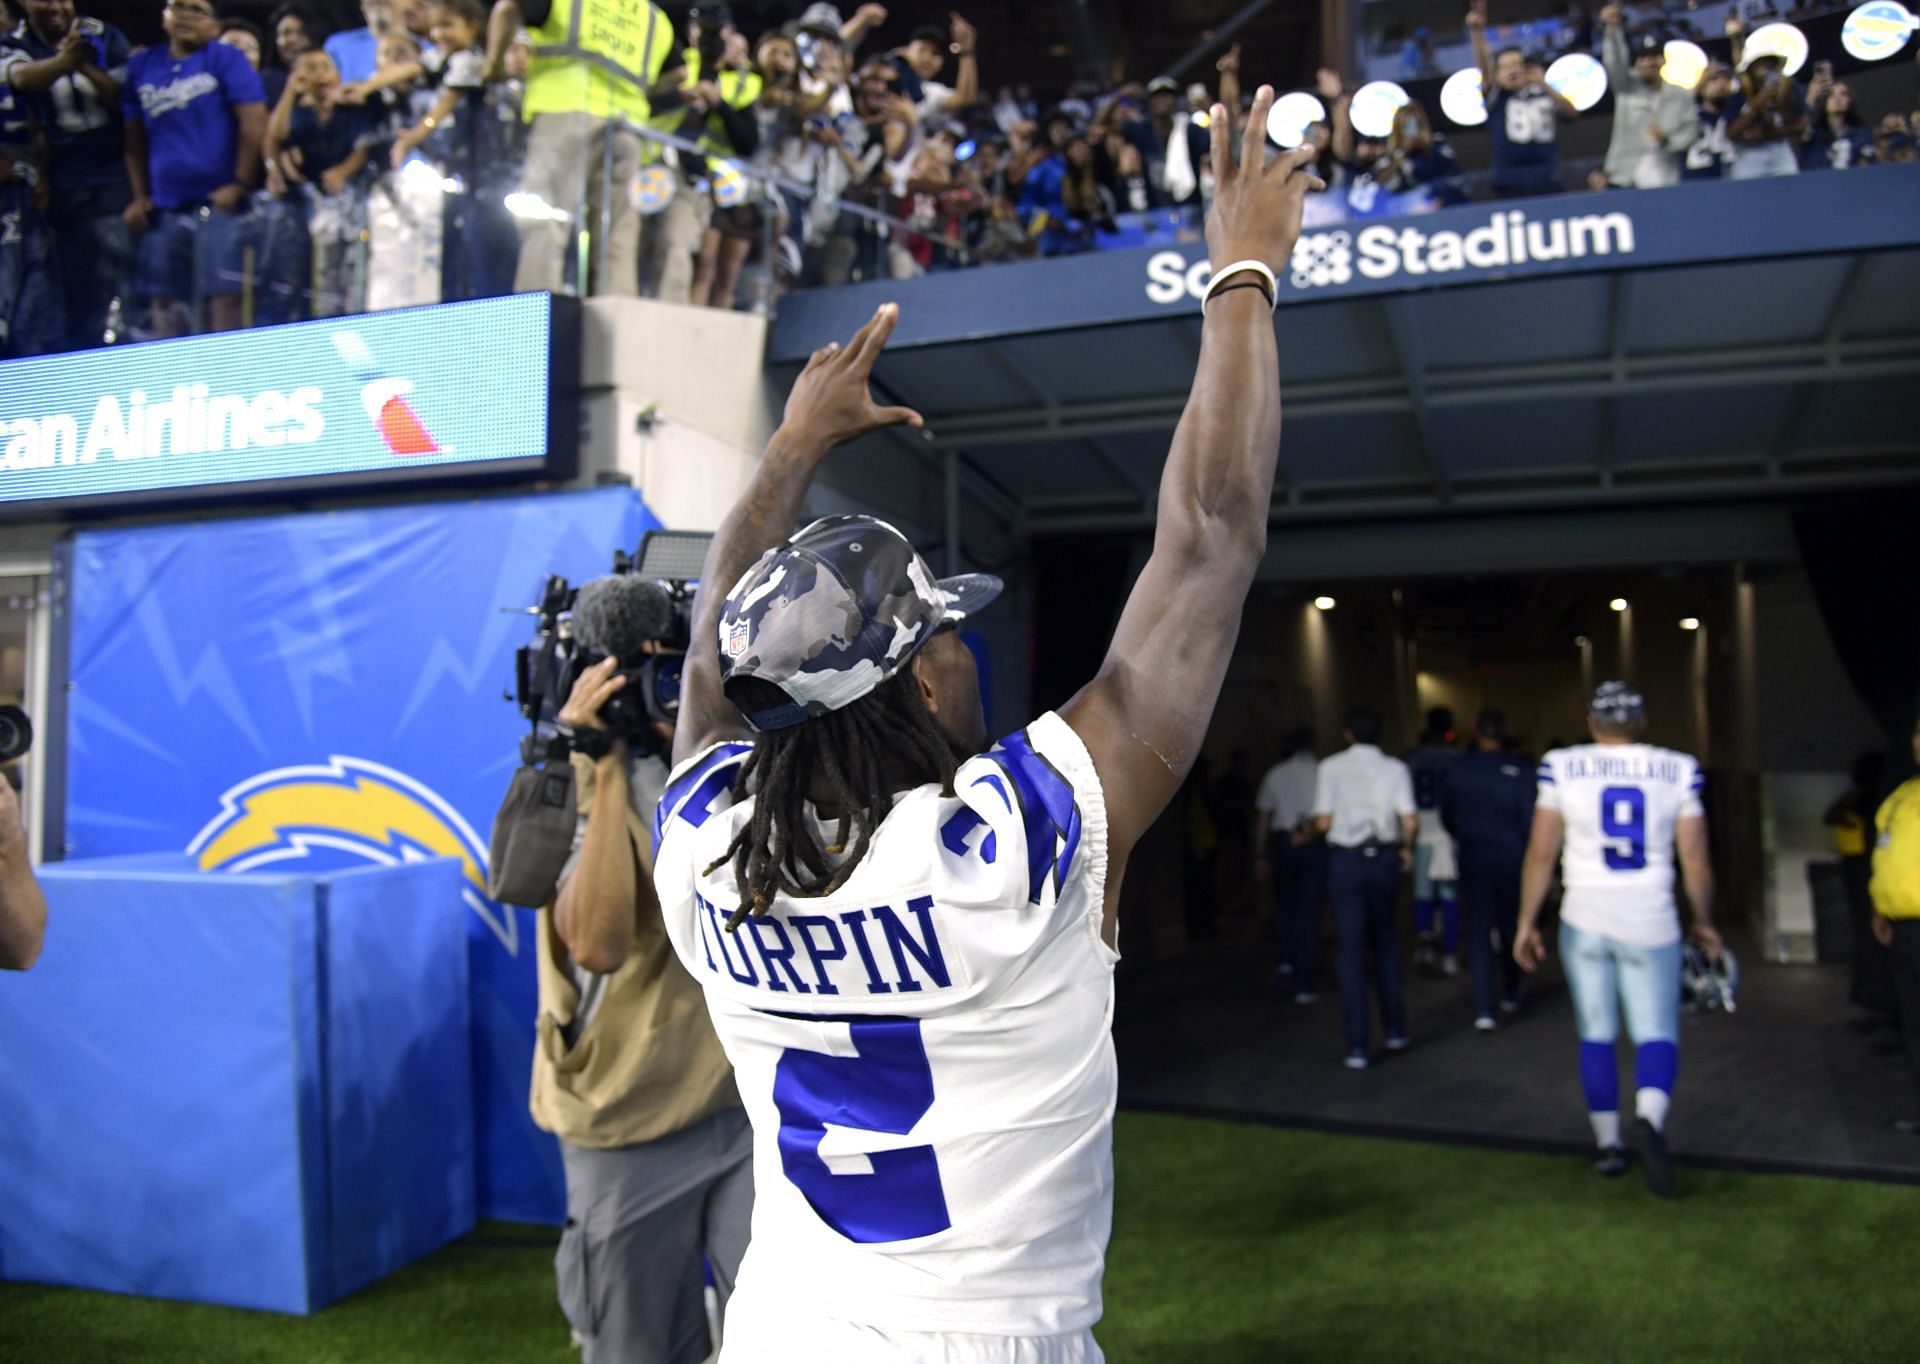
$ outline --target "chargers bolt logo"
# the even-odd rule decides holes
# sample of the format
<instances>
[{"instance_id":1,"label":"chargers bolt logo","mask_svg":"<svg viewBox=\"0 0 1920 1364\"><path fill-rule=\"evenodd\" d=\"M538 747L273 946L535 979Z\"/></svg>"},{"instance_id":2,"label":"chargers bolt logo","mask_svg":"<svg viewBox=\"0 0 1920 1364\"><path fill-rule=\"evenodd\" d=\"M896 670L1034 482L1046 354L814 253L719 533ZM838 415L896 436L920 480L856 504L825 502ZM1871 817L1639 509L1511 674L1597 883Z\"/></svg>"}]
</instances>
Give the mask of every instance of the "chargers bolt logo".
<instances>
[{"instance_id":1,"label":"chargers bolt logo","mask_svg":"<svg viewBox=\"0 0 1920 1364\"><path fill-rule=\"evenodd\" d=\"M487 848L464 818L432 789L391 768L358 758L335 756L326 764L277 768L252 777L227 790L220 798L220 813L201 829L186 849L204 871L248 872L295 862L394 865L445 856L458 859L463 865L462 901L487 924L511 956L517 954L517 926L513 913L486 894Z\"/></svg>"}]
</instances>

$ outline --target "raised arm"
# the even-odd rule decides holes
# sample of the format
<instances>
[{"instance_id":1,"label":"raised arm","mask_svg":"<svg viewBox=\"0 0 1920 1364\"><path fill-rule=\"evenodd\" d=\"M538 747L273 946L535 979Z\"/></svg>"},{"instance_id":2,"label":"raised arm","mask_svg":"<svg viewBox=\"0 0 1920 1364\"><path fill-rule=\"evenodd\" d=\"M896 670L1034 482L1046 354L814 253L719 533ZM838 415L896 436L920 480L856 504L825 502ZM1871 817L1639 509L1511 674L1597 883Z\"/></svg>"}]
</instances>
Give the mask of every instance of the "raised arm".
<instances>
[{"instance_id":1,"label":"raised arm","mask_svg":"<svg viewBox=\"0 0 1920 1364\"><path fill-rule=\"evenodd\" d=\"M523 12L517 0L495 0L488 17L485 53L485 74L489 83L504 80L506 57L517 33L526 26Z\"/></svg>"},{"instance_id":2,"label":"raised arm","mask_svg":"<svg viewBox=\"0 0 1920 1364\"><path fill-rule=\"evenodd\" d=\"M1331 68L1320 68L1317 77L1317 88L1328 112L1330 123L1330 145L1336 159L1344 164L1352 161L1355 150L1355 139L1350 117L1350 95L1345 91L1342 77Z\"/></svg>"},{"instance_id":3,"label":"raised arm","mask_svg":"<svg viewBox=\"0 0 1920 1364\"><path fill-rule=\"evenodd\" d=\"M789 394L782 423L773 435L748 486L720 525L706 555L694 604L673 753L675 766L714 742L750 736L743 720L721 689L717 629L726 594L751 565L795 530L813 477L829 450L881 426L923 424L919 414L905 407L878 407L868 390L872 368L897 322L898 306L889 302L843 347L834 342L814 353Z\"/></svg>"},{"instance_id":4,"label":"raised arm","mask_svg":"<svg viewBox=\"0 0 1920 1364\"><path fill-rule=\"evenodd\" d=\"M1495 88L1495 63L1493 54L1485 33L1487 19L1486 0L1475 0L1464 21L1470 36L1475 62L1481 77L1481 89L1484 98L1490 102Z\"/></svg>"},{"instance_id":5,"label":"raised arm","mask_svg":"<svg viewBox=\"0 0 1920 1364\"><path fill-rule=\"evenodd\" d=\"M1616 91L1633 76L1632 59L1627 48L1624 31L1624 16L1618 4L1610 4L1602 9L1598 17L1603 28L1602 47L1602 60L1608 76L1609 83Z\"/></svg>"},{"instance_id":6,"label":"raised arm","mask_svg":"<svg viewBox=\"0 0 1920 1364\"><path fill-rule=\"evenodd\" d=\"M1107 913L1110 940L1124 859L1177 792L1200 749L1238 633L1243 603L1264 549L1280 435L1279 373L1272 312L1262 288L1221 291L1206 306L1198 371L1162 475L1152 553L1126 603L1101 671L1060 712L1088 747L1107 800L1110 873ZM1210 128L1216 193L1206 226L1210 257L1217 269L1248 259L1283 273L1301 227L1304 193L1321 182L1311 174L1312 148L1296 148L1265 166L1263 148L1274 91L1263 85L1255 98L1237 169L1231 152L1226 109L1214 106ZM1234 282L1255 283L1261 276L1249 270Z\"/></svg>"},{"instance_id":7,"label":"raised arm","mask_svg":"<svg viewBox=\"0 0 1920 1364\"><path fill-rule=\"evenodd\" d=\"M979 102L979 78L977 54L977 34L973 26L957 12L950 15L951 44L958 49L958 68L953 94L947 104L945 112L951 114L971 107Z\"/></svg>"}]
</instances>

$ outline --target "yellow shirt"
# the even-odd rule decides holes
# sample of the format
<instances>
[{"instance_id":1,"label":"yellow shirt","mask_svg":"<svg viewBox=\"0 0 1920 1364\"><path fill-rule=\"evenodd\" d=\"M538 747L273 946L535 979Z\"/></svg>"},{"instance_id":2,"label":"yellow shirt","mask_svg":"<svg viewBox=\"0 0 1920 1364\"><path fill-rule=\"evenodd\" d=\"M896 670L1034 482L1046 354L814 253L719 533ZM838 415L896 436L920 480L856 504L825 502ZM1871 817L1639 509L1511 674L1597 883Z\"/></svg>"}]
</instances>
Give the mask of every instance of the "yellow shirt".
<instances>
[{"instance_id":1,"label":"yellow shirt","mask_svg":"<svg viewBox=\"0 0 1920 1364\"><path fill-rule=\"evenodd\" d=\"M1920 919L1920 776L1905 782L1882 803L1876 816L1877 840L1873 855L1870 895L1878 913L1892 919Z\"/></svg>"}]
</instances>

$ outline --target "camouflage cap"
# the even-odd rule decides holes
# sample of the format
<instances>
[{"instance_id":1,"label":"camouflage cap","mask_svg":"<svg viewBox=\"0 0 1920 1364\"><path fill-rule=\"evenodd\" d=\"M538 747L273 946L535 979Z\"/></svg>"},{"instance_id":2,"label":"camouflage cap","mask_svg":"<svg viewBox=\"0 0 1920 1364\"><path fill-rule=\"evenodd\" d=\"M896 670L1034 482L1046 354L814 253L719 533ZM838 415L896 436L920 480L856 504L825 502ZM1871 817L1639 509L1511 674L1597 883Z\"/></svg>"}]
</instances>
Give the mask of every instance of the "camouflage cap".
<instances>
[{"instance_id":1,"label":"camouflage cap","mask_svg":"<svg viewBox=\"0 0 1920 1364\"><path fill-rule=\"evenodd\" d=\"M977 573L937 580L904 536L890 524L868 516L838 515L819 519L767 553L730 590L719 620L718 639L723 686L732 697L734 681L752 677L775 685L788 697L786 704L742 713L756 732L784 729L848 705L900 671L940 626L959 622L991 602L1003 588L1000 578Z\"/></svg>"}]
</instances>

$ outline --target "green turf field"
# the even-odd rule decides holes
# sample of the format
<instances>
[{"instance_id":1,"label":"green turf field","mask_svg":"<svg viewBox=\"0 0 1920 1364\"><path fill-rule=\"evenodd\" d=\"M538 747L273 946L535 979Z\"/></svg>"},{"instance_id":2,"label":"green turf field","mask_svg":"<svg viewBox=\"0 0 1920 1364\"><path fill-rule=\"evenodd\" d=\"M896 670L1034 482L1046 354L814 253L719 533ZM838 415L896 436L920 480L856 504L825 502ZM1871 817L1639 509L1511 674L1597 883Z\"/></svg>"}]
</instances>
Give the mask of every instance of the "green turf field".
<instances>
[{"instance_id":1,"label":"green turf field","mask_svg":"<svg viewBox=\"0 0 1920 1364\"><path fill-rule=\"evenodd\" d=\"M1913 1272L1920 1245L1920 1187L1684 1171L1678 1200L1656 1203L1636 1178L1603 1182L1575 1160L1126 1113L1117 1122L1118 1192L1100 1338L1113 1364L1301 1360L1484 1361L1731 1360L1851 1361L1920 1359L1920 1292ZM309 1320L0 1283L0 1359L10 1364L225 1364L229 1361L350 1364L486 1361L564 1364L573 1357L552 1299L550 1231L496 1225Z\"/></svg>"}]
</instances>

